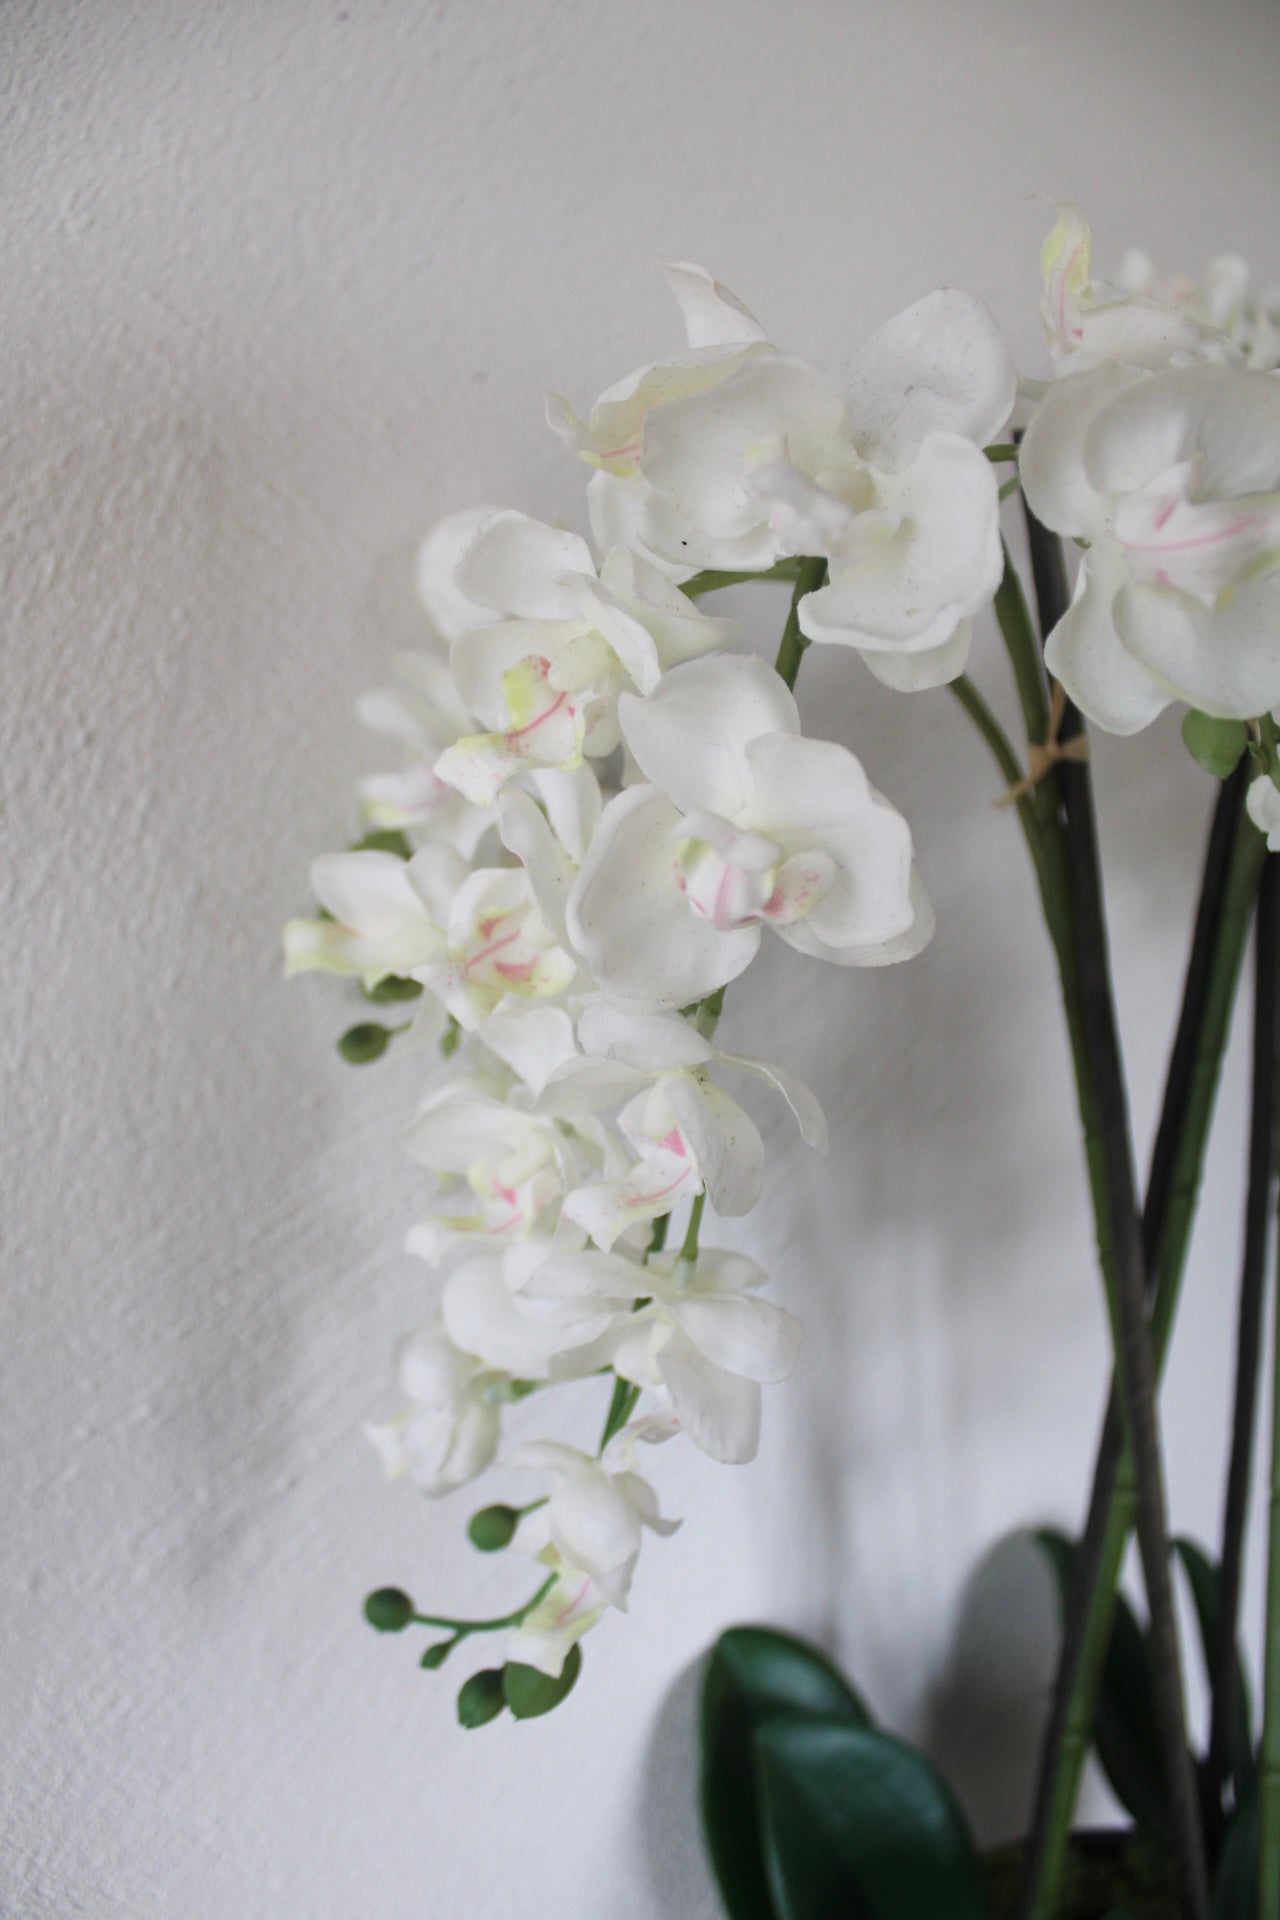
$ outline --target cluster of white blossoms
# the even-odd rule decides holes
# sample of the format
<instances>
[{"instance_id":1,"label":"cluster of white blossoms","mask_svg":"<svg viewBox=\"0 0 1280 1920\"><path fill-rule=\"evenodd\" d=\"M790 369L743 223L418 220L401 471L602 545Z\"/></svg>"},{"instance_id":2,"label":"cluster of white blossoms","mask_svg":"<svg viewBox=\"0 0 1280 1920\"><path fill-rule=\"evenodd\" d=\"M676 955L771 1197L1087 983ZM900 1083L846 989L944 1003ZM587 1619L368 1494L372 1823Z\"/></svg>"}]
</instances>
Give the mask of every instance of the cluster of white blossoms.
<instances>
[{"instance_id":1,"label":"cluster of white blossoms","mask_svg":"<svg viewBox=\"0 0 1280 1920\"><path fill-rule=\"evenodd\" d=\"M361 717L404 749L406 766L363 783L366 843L316 860L311 883L323 915L286 928L287 968L354 975L371 999L414 1003L410 1041L430 1073L403 1142L432 1179L432 1204L407 1243L437 1276L435 1317L399 1344L397 1412L369 1430L388 1468L434 1496L468 1484L497 1460L535 1475L541 1491L498 1533L537 1560L542 1587L512 1622L506 1658L556 1677L582 1633L626 1599L644 1534L669 1532L637 1450L680 1434L720 1462L746 1462L757 1451L762 1389L794 1365L802 1331L750 1258L701 1246L702 1215L743 1216L762 1192L763 1140L730 1087L747 1074L787 1103L807 1144L826 1144L815 1097L785 1069L716 1046L723 990L748 968L770 930L802 955L844 966L882 966L918 952L933 928L906 821L844 746L804 736L791 685L805 643L847 646L889 687L914 692L955 679L1003 569L993 443L1015 405L1015 367L995 321L974 297L937 290L891 320L856 353L844 384L770 343L748 311L698 266L668 267L688 346L611 386L584 418L554 399L550 424L589 468L588 539L507 509L478 509L446 519L422 547L418 583L436 643L402 660L399 685L367 696ZM1067 212L1046 247L1045 322L1057 372L1028 429L1021 466L1030 503L1048 526L1088 542L1074 606L1049 641L1050 666L1088 715L1130 732L1178 697L1213 715L1253 719L1280 703L1280 397L1265 314L1222 269L1205 297L1151 281L1093 294L1084 224ZM790 649L774 668L741 648L733 623L702 611L707 572L782 576L797 583ZM503 1452L503 1409L589 1375L606 1375L610 1418L594 1455L549 1438Z\"/></svg>"}]
</instances>

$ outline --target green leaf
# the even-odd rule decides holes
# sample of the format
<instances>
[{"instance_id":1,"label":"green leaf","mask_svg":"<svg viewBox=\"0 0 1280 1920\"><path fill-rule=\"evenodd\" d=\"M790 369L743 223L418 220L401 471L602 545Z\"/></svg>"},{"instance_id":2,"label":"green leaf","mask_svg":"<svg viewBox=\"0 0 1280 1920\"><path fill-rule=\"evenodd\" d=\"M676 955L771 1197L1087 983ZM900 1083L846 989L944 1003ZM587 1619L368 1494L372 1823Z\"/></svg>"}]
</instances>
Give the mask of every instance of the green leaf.
<instances>
[{"instance_id":1,"label":"green leaf","mask_svg":"<svg viewBox=\"0 0 1280 1920\"><path fill-rule=\"evenodd\" d=\"M350 1064L368 1064L380 1058L386 1051L393 1036L391 1030L379 1023L369 1022L355 1025L342 1034L336 1044L341 1057Z\"/></svg>"},{"instance_id":2,"label":"green leaf","mask_svg":"<svg viewBox=\"0 0 1280 1920\"><path fill-rule=\"evenodd\" d=\"M568 1652L560 1677L553 1678L532 1667L518 1663L507 1663L502 1671L505 1699L515 1717L520 1720L538 1717L552 1710L560 1704L572 1689L578 1679L582 1663L580 1647L576 1644Z\"/></svg>"},{"instance_id":3,"label":"green leaf","mask_svg":"<svg viewBox=\"0 0 1280 1920\"><path fill-rule=\"evenodd\" d=\"M412 857L413 849L409 841L401 831L393 829L376 829L366 833L352 845L351 851L380 851L392 853L407 861Z\"/></svg>"},{"instance_id":4,"label":"green leaf","mask_svg":"<svg viewBox=\"0 0 1280 1920\"><path fill-rule=\"evenodd\" d=\"M412 979L389 974L371 986L362 986L361 991L367 1000L376 1004L398 1003L415 999L421 996L423 989L421 983Z\"/></svg>"},{"instance_id":5,"label":"green leaf","mask_svg":"<svg viewBox=\"0 0 1280 1920\"><path fill-rule=\"evenodd\" d=\"M419 1663L422 1668L432 1672L442 1666L449 1654L458 1643L458 1636L434 1643L426 1648L422 1655Z\"/></svg>"},{"instance_id":6,"label":"green leaf","mask_svg":"<svg viewBox=\"0 0 1280 1920\"><path fill-rule=\"evenodd\" d=\"M509 1505L490 1505L474 1514L467 1528L469 1540L478 1550L487 1553L501 1550L509 1545L520 1519L520 1513Z\"/></svg>"},{"instance_id":7,"label":"green leaf","mask_svg":"<svg viewBox=\"0 0 1280 1920\"><path fill-rule=\"evenodd\" d=\"M870 1723L863 1703L823 1654L792 1636L766 1627L743 1626L722 1633L708 1659L701 1691L701 1807L708 1852L730 1920L775 1920L767 1885L751 1748L751 1734L773 1714L798 1712L840 1718L860 1727Z\"/></svg>"},{"instance_id":8,"label":"green leaf","mask_svg":"<svg viewBox=\"0 0 1280 1920\"><path fill-rule=\"evenodd\" d=\"M457 1716L462 1728L473 1730L487 1724L502 1712L506 1703L503 1682L503 1671L499 1669L486 1669L473 1674L462 1686L457 1697Z\"/></svg>"},{"instance_id":9,"label":"green leaf","mask_svg":"<svg viewBox=\"0 0 1280 1920\"><path fill-rule=\"evenodd\" d=\"M1213 1920L1254 1920L1258 1910L1257 1888L1258 1870L1258 1802L1256 1789L1251 1789L1238 1808L1229 1827L1216 1874L1213 1899Z\"/></svg>"},{"instance_id":10,"label":"green leaf","mask_svg":"<svg viewBox=\"0 0 1280 1920\"><path fill-rule=\"evenodd\" d=\"M778 1920L959 1920L988 1920L977 1858L963 1816L942 1780L922 1754L886 1733L842 1719L779 1713L762 1724L753 1736L768 1880Z\"/></svg>"},{"instance_id":11,"label":"green leaf","mask_svg":"<svg viewBox=\"0 0 1280 1920\"><path fill-rule=\"evenodd\" d=\"M1098 1757L1113 1792L1138 1825L1153 1835L1166 1840L1171 1833L1149 1649L1135 1614L1123 1595L1117 1595L1097 1704L1094 1739ZM1064 1617L1069 1603L1071 1578L1077 1550L1074 1542L1052 1529L1040 1529L1035 1537L1049 1557L1057 1576Z\"/></svg>"},{"instance_id":12,"label":"green leaf","mask_svg":"<svg viewBox=\"0 0 1280 1920\"><path fill-rule=\"evenodd\" d=\"M404 1630L414 1618L415 1610L413 1600L403 1590L388 1588L369 1593L364 1602L364 1612L368 1623L380 1632L399 1632Z\"/></svg>"},{"instance_id":13,"label":"green leaf","mask_svg":"<svg viewBox=\"0 0 1280 1920\"><path fill-rule=\"evenodd\" d=\"M1219 1571L1196 1543L1185 1537L1178 1537L1171 1542L1186 1572L1199 1627L1206 1675L1212 1687L1219 1605ZM1235 1783L1237 1800L1242 1798L1254 1770L1249 1690L1241 1652L1237 1641L1234 1679L1235 1707L1228 1760Z\"/></svg>"},{"instance_id":14,"label":"green leaf","mask_svg":"<svg viewBox=\"0 0 1280 1920\"><path fill-rule=\"evenodd\" d=\"M1246 748L1248 740L1247 727L1243 721L1216 718L1194 710L1187 711L1182 723L1182 738L1189 752L1201 767L1218 779L1226 779L1237 765Z\"/></svg>"}]
</instances>

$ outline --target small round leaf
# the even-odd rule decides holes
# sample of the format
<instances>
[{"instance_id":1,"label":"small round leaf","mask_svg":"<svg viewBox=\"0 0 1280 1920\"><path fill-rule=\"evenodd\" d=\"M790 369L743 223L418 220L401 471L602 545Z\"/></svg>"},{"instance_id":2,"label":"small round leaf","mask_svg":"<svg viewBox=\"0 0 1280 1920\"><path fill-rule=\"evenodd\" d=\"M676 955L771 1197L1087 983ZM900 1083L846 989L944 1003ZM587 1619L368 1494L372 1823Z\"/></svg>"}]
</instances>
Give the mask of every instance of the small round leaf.
<instances>
[{"instance_id":1,"label":"small round leaf","mask_svg":"<svg viewBox=\"0 0 1280 1920\"><path fill-rule=\"evenodd\" d=\"M503 1670L503 1683L506 1701L516 1719L527 1719L541 1716L557 1707L572 1689L578 1678L582 1664L580 1648L576 1643L568 1653L560 1676L553 1678L532 1667L519 1663L507 1663Z\"/></svg>"},{"instance_id":2,"label":"small round leaf","mask_svg":"<svg viewBox=\"0 0 1280 1920\"><path fill-rule=\"evenodd\" d=\"M473 1674L463 1685L457 1697L457 1717L462 1727L471 1730L485 1725L502 1712L505 1702L502 1669L486 1669Z\"/></svg>"},{"instance_id":3,"label":"small round leaf","mask_svg":"<svg viewBox=\"0 0 1280 1920\"><path fill-rule=\"evenodd\" d=\"M342 1034L336 1044L341 1057L350 1064L366 1064L375 1061L385 1053L392 1037L391 1030L379 1023L369 1022L355 1025Z\"/></svg>"}]
</instances>

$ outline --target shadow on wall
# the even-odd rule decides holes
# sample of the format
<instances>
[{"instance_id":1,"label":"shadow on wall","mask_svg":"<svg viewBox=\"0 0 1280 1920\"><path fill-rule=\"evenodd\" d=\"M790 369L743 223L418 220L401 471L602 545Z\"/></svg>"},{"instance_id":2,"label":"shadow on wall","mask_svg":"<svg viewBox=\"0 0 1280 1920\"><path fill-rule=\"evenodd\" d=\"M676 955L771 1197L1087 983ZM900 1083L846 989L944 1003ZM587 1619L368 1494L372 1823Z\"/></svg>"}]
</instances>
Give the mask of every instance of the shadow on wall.
<instances>
[{"instance_id":1,"label":"shadow on wall","mask_svg":"<svg viewBox=\"0 0 1280 1920\"><path fill-rule=\"evenodd\" d=\"M636 1834L656 1913L680 1915L682 1920L723 1920L723 1911L705 1852L698 1803L698 1703L703 1664L701 1658L685 1667L668 1689L655 1719L644 1759Z\"/></svg>"}]
</instances>

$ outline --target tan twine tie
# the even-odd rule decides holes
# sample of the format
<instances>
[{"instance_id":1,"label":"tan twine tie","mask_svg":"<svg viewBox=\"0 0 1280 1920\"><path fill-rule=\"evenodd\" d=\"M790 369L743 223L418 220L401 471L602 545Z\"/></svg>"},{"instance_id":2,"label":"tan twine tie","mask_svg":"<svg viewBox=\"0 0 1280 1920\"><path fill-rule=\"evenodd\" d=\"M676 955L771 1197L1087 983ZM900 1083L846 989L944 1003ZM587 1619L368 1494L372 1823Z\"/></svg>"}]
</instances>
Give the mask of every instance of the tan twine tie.
<instances>
[{"instance_id":1,"label":"tan twine tie","mask_svg":"<svg viewBox=\"0 0 1280 1920\"><path fill-rule=\"evenodd\" d=\"M1067 695L1061 683L1053 683L1046 741L1028 743L1027 752L1028 773L997 799L996 806L1002 808L1009 807L1031 792L1058 763L1065 761L1084 762L1089 758L1088 736L1081 731L1063 744L1059 736L1066 709Z\"/></svg>"}]
</instances>

